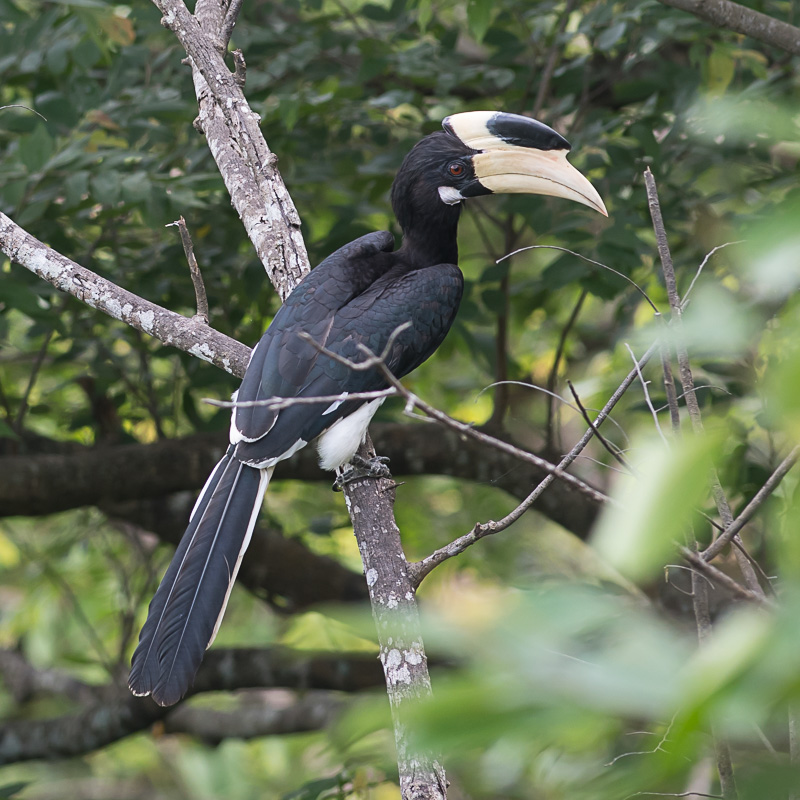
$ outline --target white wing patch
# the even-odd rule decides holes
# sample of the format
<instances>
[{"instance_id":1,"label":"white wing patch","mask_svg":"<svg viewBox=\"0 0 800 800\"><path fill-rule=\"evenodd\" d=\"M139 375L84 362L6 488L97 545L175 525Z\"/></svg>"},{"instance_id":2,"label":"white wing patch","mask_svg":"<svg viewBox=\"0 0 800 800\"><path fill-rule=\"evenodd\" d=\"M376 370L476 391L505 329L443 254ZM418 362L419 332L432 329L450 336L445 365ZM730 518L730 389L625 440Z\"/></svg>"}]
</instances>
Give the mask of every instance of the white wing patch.
<instances>
[{"instance_id":1,"label":"white wing patch","mask_svg":"<svg viewBox=\"0 0 800 800\"><path fill-rule=\"evenodd\" d=\"M345 392L342 396L342 398L333 402L321 415L324 416L333 412L340 407L347 397L349 393Z\"/></svg>"}]
</instances>

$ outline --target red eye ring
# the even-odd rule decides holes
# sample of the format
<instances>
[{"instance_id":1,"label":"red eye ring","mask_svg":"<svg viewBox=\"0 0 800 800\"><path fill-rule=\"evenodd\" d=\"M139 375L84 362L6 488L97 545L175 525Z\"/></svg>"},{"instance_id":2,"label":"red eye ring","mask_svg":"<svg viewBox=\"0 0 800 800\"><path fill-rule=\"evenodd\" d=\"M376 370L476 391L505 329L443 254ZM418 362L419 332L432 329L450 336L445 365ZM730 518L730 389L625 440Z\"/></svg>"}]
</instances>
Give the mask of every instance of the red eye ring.
<instances>
[{"instance_id":1,"label":"red eye ring","mask_svg":"<svg viewBox=\"0 0 800 800\"><path fill-rule=\"evenodd\" d=\"M459 162L452 162L448 167L448 171L451 176L455 177L459 177L463 175L465 170L464 165Z\"/></svg>"}]
</instances>

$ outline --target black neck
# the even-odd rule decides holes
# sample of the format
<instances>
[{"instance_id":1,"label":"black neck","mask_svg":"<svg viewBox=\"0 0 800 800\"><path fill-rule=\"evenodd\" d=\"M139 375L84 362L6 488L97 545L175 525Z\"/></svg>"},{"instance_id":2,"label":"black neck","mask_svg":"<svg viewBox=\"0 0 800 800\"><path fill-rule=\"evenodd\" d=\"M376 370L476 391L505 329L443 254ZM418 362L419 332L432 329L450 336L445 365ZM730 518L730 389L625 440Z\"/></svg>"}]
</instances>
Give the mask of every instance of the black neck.
<instances>
[{"instance_id":1,"label":"black neck","mask_svg":"<svg viewBox=\"0 0 800 800\"><path fill-rule=\"evenodd\" d=\"M448 213L437 215L415 215L414 224L403 226L403 238L400 252L417 267L429 266L446 263L458 264L457 228L459 216L458 207L445 206L442 202L443 207Z\"/></svg>"}]
</instances>

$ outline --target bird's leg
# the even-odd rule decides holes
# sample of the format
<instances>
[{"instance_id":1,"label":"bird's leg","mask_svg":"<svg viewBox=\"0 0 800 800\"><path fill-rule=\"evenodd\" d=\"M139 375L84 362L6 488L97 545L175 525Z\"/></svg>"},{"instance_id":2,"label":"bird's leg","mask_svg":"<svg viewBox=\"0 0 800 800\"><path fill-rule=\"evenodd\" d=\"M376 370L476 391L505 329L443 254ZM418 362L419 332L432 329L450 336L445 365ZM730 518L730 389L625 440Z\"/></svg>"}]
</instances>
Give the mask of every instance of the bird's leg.
<instances>
[{"instance_id":1,"label":"bird's leg","mask_svg":"<svg viewBox=\"0 0 800 800\"><path fill-rule=\"evenodd\" d=\"M391 478L391 473L387 465L390 460L387 456L375 456L369 459L364 458L356 454L352 458L348 464L338 468L336 478L332 487L333 491L342 491L346 484L365 478Z\"/></svg>"}]
</instances>

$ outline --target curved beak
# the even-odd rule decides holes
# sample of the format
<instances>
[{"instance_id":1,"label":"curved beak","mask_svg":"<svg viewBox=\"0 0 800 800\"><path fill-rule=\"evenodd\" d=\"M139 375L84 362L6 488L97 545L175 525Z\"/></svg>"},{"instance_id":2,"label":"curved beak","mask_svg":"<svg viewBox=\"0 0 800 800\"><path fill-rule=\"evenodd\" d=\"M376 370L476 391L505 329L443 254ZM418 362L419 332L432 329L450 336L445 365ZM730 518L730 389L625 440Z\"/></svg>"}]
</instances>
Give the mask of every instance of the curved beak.
<instances>
[{"instance_id":1,"label":"curved beak","mask_svg":"<svg viewBox=\"0 0 800 800\"><path fill-rule=\"evenodd\" d=\"M472 159L476 177L481 186L493 193L527 193L560 197L586 205L607 217L608 213L601 197L586 177L567 161L567 151L559 150L542 151L524 148L514 147L507 149L492 149L476 154Z\"/></svg>"},{"instance_id":2,"label":"curved beak","mask_svg":"<svg viewBox=\"0 0 800 800\"><path fill-rule=\"evenodd\" d=\"M603 200L588 180L566 160L571 145L560 134L542 123L527 117L508 113L475 111L451 115L443 121L444 130L478 152L471 158L476 180L460 191L463 197L492 193L527 193L560 197L580 203L608 216Z\"/></svg>"}]
</instances>

